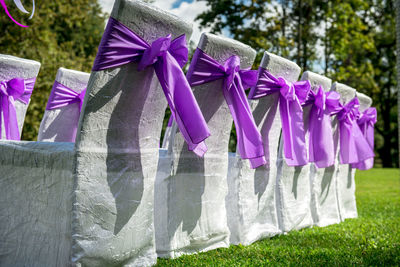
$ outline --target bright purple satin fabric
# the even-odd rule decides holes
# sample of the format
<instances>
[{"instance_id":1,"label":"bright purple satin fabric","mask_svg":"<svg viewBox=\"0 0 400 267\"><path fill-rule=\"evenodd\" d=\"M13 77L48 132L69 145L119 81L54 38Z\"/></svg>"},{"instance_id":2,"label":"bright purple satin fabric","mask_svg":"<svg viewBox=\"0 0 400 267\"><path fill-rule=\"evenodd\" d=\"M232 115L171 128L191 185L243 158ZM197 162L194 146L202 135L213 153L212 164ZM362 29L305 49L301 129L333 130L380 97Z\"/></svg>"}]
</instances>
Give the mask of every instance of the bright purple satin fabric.
<instances>
[{"instance_id":1,"label":"bright purple satin fabric","mask_svg":"<svg viewBox=\"0 0 400 267\"><path fill-rule=\"evenodd\" d=\"M157 39L150 45L127 27L120 22L110 17L110 18L102 38L92 71L98 71L123 65L132 62L138 62L138 72L148 67L153 67L166 97L173 116L185 140L188 144L189 150L193 150L198 156L203 156L207 149L204 141L210 134L208 127L182 70L187 61L188 51L186 44L185 34L171 41L171 35Z\"/></svg>"},{"instance_id":2,"label":"bright purple satin fabric","mask_svg":"<svg viewBox=\"0 0 400 267\"><path fill-rule=\"evenodd\" d=\"M56 81L55 81L53 85L52 90L47 103L46 109L48 110L57 109L75 103L79 103L79 107L81 111L84 98L86 92L86 88L81 91L81 93L79 93L68 87Z\"/></svg>"},{"instance_id":3,"label":"bright purple satin fabric","mask_svg":"<svg viewBox=\"0 0 400 267\"><path fill-rule=\"evenodd\" d=\"M360 116L359 107L359 103L358 98L353 98L350 102L343 106L342 110L337 114L337 118L339 122L340 148L340 164L349 164L361 162L367 159L374 157L374 153L360 129L357 123L357 121Z\"/></svg>"},{"instance_id":4,"label":"bright purple satin fabric","mask_svg":"<svg viewBox=\"0 0 400 267\"><path fill-rule=\"evenodd\" d=\"M284 155L286 159L286 163L290 166L302 166L308 163L305 139L305 133L303 119L303 111L302 104L304 104L311 89L310 81L300 81L293 83L287 81L282 77L275 77L267 70L260 67L258 75L258 82L251 90L249 94L249 99L258 99L273 94L279 94L279 107L282 125L282 132L284 151Z\"/></svg>"},{"instance_id":5,"label":"bright purple satin fabric","mask_svg":"<svg viewBox=\"0 0 400 267\"><path fill-rule=\"evenodd\" d=\"M236 129L239 152L242 158L249 159L252 169L266 164L264 153L262 138L257 128L249 105L246 97L245 90L256 83L257 73L256 71L240 69L240 58L236 55L229 57L223 65L218 62L199 48L197 48L195 52L187 74L187 78L191 86L197 86L206 83L218 80L223 79L223 84L222 91L231 113L235 124Z\"/></svg>"},{"instance_id":6,"label":"bright purple satin fabric","mask_svg":"<svg viewBox=\"0 0 400 267\"><path fill-rule=\"evenodd\" d=\"M335 114L341 110L340 99L340 94L334 91L324 92L323 88L320 86L316 91L310 90L309 95L304 105L312 104L309 117L309 161L314 163L319 168L325 168L334 165L335 161L335 152L333 138L333 134L331 116Z\"/></svg>"},{"instance_id":7,"label":"bright purple satin fabric","mask_svg":"<svg viewBox=\"0 0 400 267\"><path fill-rule=\"evenodd\" d=\"M374 149L374 126L377 121L377 113L376 108L372 107L365 110L357 121L358 126L359 126L362 133L372 150ZM360 162L350 165L353 167L351 168L356 168L362 170L367 170L373 167L374 163L374 158L372 157Z\"/></svg>"},{"instance_id":8,"label":"bright purple satin fabric","mask_svg":"<svg viewBox=\"0 0 400 267\"><path fill-rule=\"evenodd\" d=\"M0 82L0 132L1 134L2 119L4 119L5 130L6 140L20 140L20 134L19 130L15 105L16 100L21 102L25 104L28 104L35 84L36 78L22 79L24 78L16 78L9 80Z\"/></svg>"}]
</instances>

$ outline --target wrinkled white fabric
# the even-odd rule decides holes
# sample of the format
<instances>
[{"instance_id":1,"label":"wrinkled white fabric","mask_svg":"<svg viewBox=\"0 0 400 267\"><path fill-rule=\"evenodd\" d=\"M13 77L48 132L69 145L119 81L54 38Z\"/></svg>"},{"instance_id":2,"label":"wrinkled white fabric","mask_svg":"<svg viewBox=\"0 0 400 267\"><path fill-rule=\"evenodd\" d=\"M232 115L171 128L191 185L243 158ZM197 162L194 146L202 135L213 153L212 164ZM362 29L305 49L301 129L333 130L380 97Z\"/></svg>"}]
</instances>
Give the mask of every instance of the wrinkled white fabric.
<instances>
[{"instance_id":1,"label":"wrinkled white fabric","mask_svg":"<svg viewBox=\"0 0 400 267\"><path fill-rule=\"evenodd\" d=\"M159 167L171 167L166 170L159 170L156 180L156 204L155 212L157 253L159 257L177 257L183 254L189 254L229 246L229 238L230 232L228 226L225 199L228 193L227 179L228 171L228 146L233 119L223 94L222 79L192 88L212 135L205 140L208 150L202 159L192 152L188 151L181 134L176 131L176 124L172 128L169 149L164 160L161 156ZM233 40L209 34L203 34L198 47L222 64L235 53L241 60L241 68L249 68L253 63L255 56L255 51L248 46ZM162 208L157 206L162 204Z\"/></svg>"},{"instance_id":2,"label":"wrinkled white fabric","mask_svg":"<svg viewBox=\"0 0 400 267\"><path fill-rule=\"evenodd\" d=\"M334 132L334 139L335 147L337 147L337 163L334 168L329 170L333 172L329 175L335 175L336 181L336 186L337 204L341 220L343 221L347 218L357 218L357 210L355 196L355 182L354 178L355 170L351 169L350 165L346 164L340 164L339 159L339 150L340 152L339 139L340 137L338 127L338 122L336 118L333 120ZM341 95L340 100L341 104L345 104L355 97L356 93L355 89L340 83L335 82L332 86L332 90L336 91Z\"/></svg>"},{"instance_id":3,"label":"wrinkled white fabric","mask_svg":"<svg viewBox=\"0 0 400 267\"><path fill-rule=\"evenodd\" d=\"M73 195L73 143L59 143L4 141L0 141L0 266L68 266L71 249L71 222Z\"/></svg>"},{"instance_id":4,"label":"wrinkled white fabric","mask_svg":"<svg viewBox=\"0 0 400 267\"><path fill-rule=\"evenodd\" d=\"M79 102L59 108L50 110L46 109L40 125L38 136L38 141L61 142L71 142L75 141L76 131L79 122L80 112ZM82 92L87 86L90 74L78 71L61 68L57 71L56 81L78 93Z\"/></svg>"},{"instance_id":5,"label":"wrinkled white fabric","mask_svg":"<svg viewBox=\"0 0 400 267\"><path fill-rule=\"evenodd\" d=\"M156 263L154 223L154 183L158 161L158 150L162 124L167 103L164 94L154 73L154 69L150 67L137 73L137 63L130 63L122 66L92 73L90 78L82 112L75 148L72 156L51 152L64 147L63 143L23 142L10 149L2 145L0 170L1 192L0 196L1 210L1 218L0 237L7 236L7 247L0 245L1 262L8 262L12 266L149 266ZM191 25L166 12L150 6L141 1L117 0L111 15L126 25L148 42L152 42L156 38L171 33L173 38L186 34L187 40L191 37ZM70 153L73 149L73 143L69 143L65 149ZM40 151L34 147L46 144ZM13 188L24 188L14 192ZM3 194L4 189L10 191ZM19 198L16 206L15 198Z\"/></svg>"},{"instance_id":6,"label":"wrinkled white fabric","mask_svg":"<svg viewBox=\"0 0 400 267\"><path fill-rule=\"evenodd\" d=\"M340 222L340 216L337 202L336 183L335 166L331 166L327 168L318 168L311 162L310 167L311 201L311 209L313 221L313 224L321 227ZM313 90L318 89L320 85L326 91L330 90L332 84L331 80L325 77L309 71L303 73L301 80L310 80ZM335 164L337 167L338 163L336 160ZM337 151L337 147L335 147L335 151Z\"/></svg>"}]
</instances>

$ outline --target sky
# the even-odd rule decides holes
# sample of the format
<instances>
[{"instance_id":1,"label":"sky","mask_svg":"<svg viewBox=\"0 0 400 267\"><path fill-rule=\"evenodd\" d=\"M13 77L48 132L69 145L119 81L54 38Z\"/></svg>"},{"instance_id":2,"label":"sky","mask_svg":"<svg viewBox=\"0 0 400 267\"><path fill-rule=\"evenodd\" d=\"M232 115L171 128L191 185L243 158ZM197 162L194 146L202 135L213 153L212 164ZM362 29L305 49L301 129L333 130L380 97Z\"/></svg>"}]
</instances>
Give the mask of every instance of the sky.
<instances>
[{"instance_id":1,"label":"sky","mask_svg":"<svg viewBox=\"0 0 400 267\"><path fill-rule=\"evenodd\" d=\"M203 31L207 31L207 29L200 30L199 26L199 22L194 21L197 15L208 9L207 8L206 3L202 1L201 2L192 0L157 0L152 4L160 8L171 12L185 20L193 23L193 33L191 39L197 46L197 44ZM114 0L99 0L100 4L105 12L110 13L114 2Z\"/></svg>"}]
</instances>

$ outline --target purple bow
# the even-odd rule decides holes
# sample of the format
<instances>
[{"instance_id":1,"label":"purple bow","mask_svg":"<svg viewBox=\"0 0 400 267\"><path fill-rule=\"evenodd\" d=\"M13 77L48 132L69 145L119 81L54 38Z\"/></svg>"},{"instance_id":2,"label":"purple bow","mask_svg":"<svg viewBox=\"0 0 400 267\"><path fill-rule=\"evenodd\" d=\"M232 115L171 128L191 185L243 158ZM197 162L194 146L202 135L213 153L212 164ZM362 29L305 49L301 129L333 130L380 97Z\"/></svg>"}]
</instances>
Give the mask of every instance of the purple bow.
<instances>
[{"instance_id":1,"label":"purple bow","mask_svg":"<svg viewBox=\"0 0 400 267\"><path fill-rule=\"evenodd\" d=\"M309 95L304 105L312 104L309 120L309 161L314 163L319 168L325 168L335 164L335 154L333 138L333 134L331 116L335 114L341 110L340 99L340 95L336 92L332 91L328 92L324 92L323 88L320 86L315 93L313 90L309 90Z\"/></svg>"},{"instance_id":2,"label":"purple bow","mask_svg":"<svg viewBox=\"0 0 400 267\"><path fill-rule=\"evenodd\" d=\"M7 140L20 140L20 134L19 130L15 105L15 99L25 104L28 104L32 93L36 78L22 79L24 78L16 78L6 81L1 81L0 84L0 132L1 134L2 120L4 117L5 132Z\"/></svg>"},{"instance_id":3,"label":"purple bow","mask_svg":"<svg viewBox=\"0 0 400 267\"><path fill-rule=\"evenodd\" d=\"M118 66L132 62L138 62L138 72L149 66L153 67L166 97L173 116L183 136L188 144L189 150L193 150L198 156L203 156L207 149L204 141L210 134L207 125L189 85L181 68L186 64L188 52L186 45L185 34L171 41L171 35L157 39L150 45L127 27L118 21L110 17L102 39L100 44L98 53L94 62L93 71L98 71Z\"/></svg>"},{"instance_id":4,"label":"purple bow","mask_svg":"<svg viewBox=\"0 0 400 267\"><path fill-rule=\"evenodd\" d=\"M372 150L373 150L374 146L374 125L377 121L377 113L376 108L373 107L366 109L361 115L357 122L358 126L359 126L362 133ZM374 162L374 158L372 157L360 162L353 164L352 163L352 168L356 168L362 170L367 170L373 167Z\"/></svg>"},{"instance_id":5,"label":"purple bow","mask_svg":"<svg viewBox=\"0 0 400 267\"><path fill-rule=\"evenodd\" d=\"M365 160L374 157L373 151L362 133L357 123L357 120L360 116L359 107L359 103L358 98L353 98L349 103L344 106L341 111L337 114L337 118L339 122L340 146L340 164L348 164L357 163Z\"/></svg>"},{"instance_id":6,"label":"purple bow","mask_svg":"<svg viewBox=\"0 0 400 267\"><path fill-rule=\"evenodd\" d=\"M258 130L245 94L245 88L249 88L256 83L256 78L257 72L249 70L240 70L240 59L237 55L232 56L222 65L197 47L187 74L187 78L191 86L195 86L221 79L223 79L223 88L221 88L225 99L228 105L234 121L236 128L238 143L238 149L242 158L250 160L250 164L252 168L256 168L266 163L263 146L262 138Z\"/></svg>"},{"instance_id":7,"label":"purple bow","mask_svg":"<svg viewBox=\"0 0 400 267\"><path fill-rule=\"evenodd\" d=\"M257 85L252 88L249 95L249 99L256 99L273 94L279 93L279 106L282 125L282 129L284 152L287 164L290 166L302 166L308 163L305 141L305 133L303 119L303 111L302 106L305 102L309 93L311 86L309 81L300 81L293 83L288 82L282 77L275 78L268 70L260 67L259 69Z\"/></svg>"},{"instance_id":8,"label":"purple bow","mask_svg":"<svg viewBox=\"0 0 400 267\"><path fill-rule=\"evenodd\" d=\"M75 91L56 81L55 81L53 85L52 90L47 103L46 110L58 109L59 108L75 103L79 103L79 107L81 111L84 98L86 92L86 88L84 89L79 93Z\"/></svg>"}]
</instances>

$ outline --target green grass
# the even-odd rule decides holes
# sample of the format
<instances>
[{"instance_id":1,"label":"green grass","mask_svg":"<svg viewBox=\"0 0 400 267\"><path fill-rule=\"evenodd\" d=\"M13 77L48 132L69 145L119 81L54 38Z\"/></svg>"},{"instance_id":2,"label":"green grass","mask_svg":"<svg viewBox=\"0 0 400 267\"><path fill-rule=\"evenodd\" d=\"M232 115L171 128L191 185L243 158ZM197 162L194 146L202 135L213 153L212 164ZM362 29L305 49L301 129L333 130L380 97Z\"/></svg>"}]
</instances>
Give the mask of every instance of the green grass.
<instances>
[{"instance_id":1,"label":"green grass","mask_svg":"<svg viewBox=\"0 0 400 267\"><path fill-rule=\"evenodd\" d=\"M260 266L271 265L294 266L347 266L351 265L378 266L400 266L400 172L396 169L374 169L366 171L358 171L356 175L356 193L359 218L355 219L349 219L339 224L321 228L315 227L298 231L257 242L249 246L231 246L225 249L220 249L194 255L183 256L174 260L159 259L157 266Z\"/></svg>"}]
</instances>

